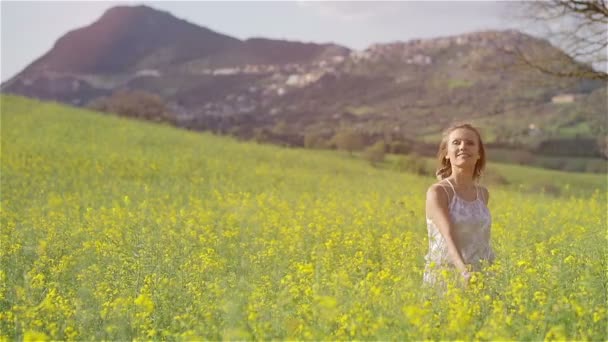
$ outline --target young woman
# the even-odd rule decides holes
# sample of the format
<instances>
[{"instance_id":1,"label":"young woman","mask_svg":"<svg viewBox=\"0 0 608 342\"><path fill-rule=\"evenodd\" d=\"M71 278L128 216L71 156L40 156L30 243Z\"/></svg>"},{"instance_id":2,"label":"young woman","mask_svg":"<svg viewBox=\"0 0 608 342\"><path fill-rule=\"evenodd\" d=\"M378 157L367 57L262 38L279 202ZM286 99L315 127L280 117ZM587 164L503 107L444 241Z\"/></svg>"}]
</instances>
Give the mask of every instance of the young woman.
<instances>
[{"instance_id":1,"label":"young woman","mask_svg":"<svg viewBox=\"0 0 608 342\"><path fill-rule=\"evenodd\" d=\"M425 258L426 264L423 282L430 285L440 283L445 284L441 278L442 271L446 270L453 275L455 271L466 287L473 271L479 271L484 261L493 262L494 254L490 242L491 217L487 206L489 195L487 189L476 184L485 166L485 150L478 130L468 123L449 127L444 133L437 156L439 164L436 174L439 181L428 188L426 196L426 217L429 241L429 251Z\"/></svg>"}]
</instances>

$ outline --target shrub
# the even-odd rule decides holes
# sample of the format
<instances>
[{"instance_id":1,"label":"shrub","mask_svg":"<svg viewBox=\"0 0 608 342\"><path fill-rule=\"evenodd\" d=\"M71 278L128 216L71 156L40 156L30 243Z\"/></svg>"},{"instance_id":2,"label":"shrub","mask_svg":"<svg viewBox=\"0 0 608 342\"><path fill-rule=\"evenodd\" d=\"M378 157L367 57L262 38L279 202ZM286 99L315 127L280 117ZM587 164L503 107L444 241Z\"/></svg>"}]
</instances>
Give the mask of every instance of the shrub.
<instances>
[{"instance_id":1,"label":"shrub","mask_svg":"<svg viewBox=\"0 0 608 342\"><path fill-rule=\"evenodd\" d=\"M513 162L520 165L531 165L534 161L534 156L531 152L524 150L515 150L510 153L509 159Z\"/></svg>"},{"instance_id":2,"label":"shrub","mask_svg":"<svg viewBox=\"0 0 608 342\"><path fill-rule=\"evenodd\" d=\"M113 113L123 116L155 121L172 121L173 117L161 97L157 95L138 90L124 90L116 92L109 97L97 98L89 103L88 107L94 110Z\"/></svg>"},{"instance_id":3,"label":"shrub","mask_svg":"<svg viewBox=\"0 0 608 342\"><path fill-rule=\"evenodd\" d=\"M418 155L414 154L412 155L400 156L395 163L395 167L397 171L402 172L414 173L420 175L430 175L434 174L431 167L427 165L426 161Z\"/></svg>"},{"instance_id":4,"label":"shrub","mask_svg":"<svg viewBox=\"0 0 608 342\"><path fill-rule=\"evenodd\" d=\"M321 149L326 148L328 147L328 143L321 133L311 132L304 135L304 144L305 148L316 149Z\"/></svg>"},{"instance_id":5,"label":"shrub","mask_svg":"<svg viewBox=\"0 0 608 342\"><path fill-rule=\"evenodd\" d=\"M603 160L596 160L598 161L593 160L595 161L590 161L586 164L585 171L585 172L594 173L607 173L608 171L608 162L607 162Z\"/></svg>"},{"instance_id":6,"label":"shrub","mask_svg":"<svg viewBox=\"0 0 608 342\"><path fill-rule=\"evenodd\" d=\"M498 172L494 170L490 170L486 169L486 171L482 174L481 178L481 182L485 184L500 185L507 185L510 183L509 182L503 175Z\"/></svg>"},{"instance_id":7,"label":"shrub","mask_svg":"<svg viewBox=\"0 0 608 342\"><path fill-rule=\"evenodd\" d=\"M266 143L270 141L271 132L269 132L269 130L265 128L254 128L253 140L258 143Z\"/></svg>"},{"instance_id":8,"label":"shrub","mask_svg":"<svg viewBox=\"0 0 608 342\"><path fill-rule=\"evenodd\" d=\"M378 141L373 145L367 148L364 152L364 158L371 163L372 166L374 166L378 163L384 161L385 157L385 145L383 141Z\"/></svg>"},{"instance_id":9,"label":"shrub","mask_svg":"<svg viewBox=\"0 0 608 342\"><path fill-rule=\"evenodd\" d=\"M360 133L353 130L341 130L336 133L332 139L335 143L338 149L348 151L352 155L352 151L358 151L362 149L364 145L363 135Z\"/></svg>"},{"instance_id":10,"label":"shrub","mask_svg":"<svg viewBox=\"0 0 608 342\"><path fill-rule=\"evenodd\" d=\"M393 154L407 154L411 152L411 148L410 144L407 143L402 141L395 141L389 144L389 152Z\"/></svg>"}]
</instances>

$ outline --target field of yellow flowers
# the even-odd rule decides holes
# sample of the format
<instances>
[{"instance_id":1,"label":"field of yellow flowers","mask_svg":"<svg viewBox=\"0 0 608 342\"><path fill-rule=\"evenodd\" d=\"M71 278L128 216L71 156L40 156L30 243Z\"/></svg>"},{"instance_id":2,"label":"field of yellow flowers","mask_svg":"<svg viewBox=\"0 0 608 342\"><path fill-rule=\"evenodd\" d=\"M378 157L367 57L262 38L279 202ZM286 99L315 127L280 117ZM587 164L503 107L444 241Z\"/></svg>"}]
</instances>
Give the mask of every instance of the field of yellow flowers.
<instances>
[{"instance_id":1,"label":"field of yellow flowers","mask_svg":"<svg viewBox=\"0 0 608 342\"><path fill-rule=\"evenodd\" d=\"M476 275L468 288L450 285L444 293L421 288L424 259L428 246L424 216L424 194L433 179L372 167L360 160L332 151L310 151L261 145L119 118L16 97L1 97L0 340L131 340L165 339L246 340L292 339L301 340L454 340L607 340L607 216L605 176L596 176L597 190L578 196L557 197L490 186L493 242L498 262ZM573 188L579 175L571 174Z\"/></svg>"}]
</instances>

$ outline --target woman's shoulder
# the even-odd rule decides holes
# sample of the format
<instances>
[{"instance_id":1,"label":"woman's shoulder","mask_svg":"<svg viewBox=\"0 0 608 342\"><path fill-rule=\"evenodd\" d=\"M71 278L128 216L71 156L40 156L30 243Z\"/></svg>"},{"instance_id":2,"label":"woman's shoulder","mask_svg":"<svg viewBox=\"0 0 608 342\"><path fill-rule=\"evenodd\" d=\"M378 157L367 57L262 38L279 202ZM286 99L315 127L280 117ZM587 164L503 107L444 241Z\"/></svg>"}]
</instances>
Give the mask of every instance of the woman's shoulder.
<instances>
[{"instance_id":1,"label":"woman's shoulder","mask_svg":"<svg viewBox=\"0 0 608 342\"><path fill-rule=\"evenodd\" d=\"M435 197L443 199L449 200L449 196L448 192L446 188L446 182L445 180L441 180L429 186L427 190L427 197Z\"/></svg>"},{"instance_id":2,"label":"woman's shoulder","mask_svg":"<svg viewBox=\"0 0 608 342\"><path fill-rule=\"evenodd\" d=\"M489 199L489 191L486 187L482 185L478 185L479 191L480 191L482 195L485 200L486 203L486 205Z\"/></svg>"},{"instance_id":3,"label":"woman's shoulder","mask_svg":"<svg viewBox=\"0 0 608 342\"><path fill-rule=\"evenodd\" d=\"M444 180L446 179L444 179L436 182L428 187L427 192L430 191L436 191L446 187L447 185L447 181Z\"/></svg>"}]
</instances>

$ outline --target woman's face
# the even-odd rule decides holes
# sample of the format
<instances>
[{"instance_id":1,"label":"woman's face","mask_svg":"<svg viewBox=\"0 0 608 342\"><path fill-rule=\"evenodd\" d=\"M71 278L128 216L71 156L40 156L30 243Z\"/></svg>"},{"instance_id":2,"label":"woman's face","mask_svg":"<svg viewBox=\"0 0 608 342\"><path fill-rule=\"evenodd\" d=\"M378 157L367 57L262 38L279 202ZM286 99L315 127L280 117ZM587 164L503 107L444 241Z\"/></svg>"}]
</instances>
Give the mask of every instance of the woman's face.
<instances>
[{"instance_id":1,"label":"woman's face","mask_svg":"<svg viewBox=\"0 0 608 342\"><path fill-rule=\"evenodd\" d=\"M469 166L473 168L480 157L479 152L479 142L476 134L471 130L464 128L457 128L448 135L447 146L447 153L446 158L449 158L451 165L463 167Z\"/></svg>"}]
</instances>

